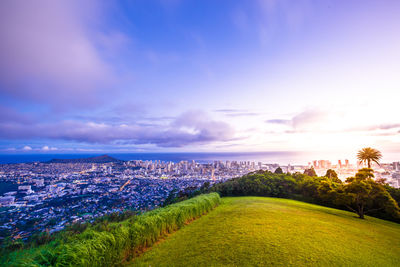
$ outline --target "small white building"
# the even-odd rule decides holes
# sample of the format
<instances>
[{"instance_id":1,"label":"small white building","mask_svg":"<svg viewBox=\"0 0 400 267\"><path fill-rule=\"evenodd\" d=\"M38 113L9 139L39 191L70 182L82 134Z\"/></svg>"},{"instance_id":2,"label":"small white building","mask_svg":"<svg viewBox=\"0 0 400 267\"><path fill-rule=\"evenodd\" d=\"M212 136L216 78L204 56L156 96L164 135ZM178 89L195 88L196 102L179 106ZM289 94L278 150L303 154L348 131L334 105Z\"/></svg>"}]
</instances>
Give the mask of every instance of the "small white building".
<instances>
[{"instance_id":1,"label":"small white building","mask_svg":"<svg viewBox=\"0 0 400 267\"><path fill-rule=\"evenodd\" d=\"M0 197L0 206L6 206L14 204L15 198L14 196L3 196L5 197Z\"/></svg>"}]
</instances>

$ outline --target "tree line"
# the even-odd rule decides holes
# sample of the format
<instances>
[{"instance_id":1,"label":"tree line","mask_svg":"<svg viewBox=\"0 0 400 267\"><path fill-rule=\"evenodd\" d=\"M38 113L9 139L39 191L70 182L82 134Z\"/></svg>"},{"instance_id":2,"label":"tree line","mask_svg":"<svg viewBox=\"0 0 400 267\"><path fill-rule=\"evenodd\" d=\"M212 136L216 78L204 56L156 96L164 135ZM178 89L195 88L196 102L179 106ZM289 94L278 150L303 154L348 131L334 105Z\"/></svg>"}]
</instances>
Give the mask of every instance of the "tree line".
<instances>
[{"instance_id":1,"label":"tree line","mask_svg":"<svg viewBox=\"0 0 400 267\"><path fill-rule=\"evenodd\" d=\"M333 169L328 169L324 177L318 177L315 171L312 167L305 170L303 174L299 173L292 174L288 173L284 174L279 166L274 173L267 171L259 171L251 173L242 177L230 180L224 183L217 184L212 187L211 191L219 192L222 196L263 196L291 198L337 208L342 209L346 209L355 212L363 220L366 214L373 216L398 222L400 222L400 189L393 188L383 180L374 180L374 173L371 163L374 162L379 165L379 161L382 157L381 151L368 147L360 150L357 154L357 159L368 167L358 170L354 177L349 177L343 183L338 177L337 173Z\"/></svg>"},{"instance_id":2,"label":"tree line","mask_svg":"<svg viewBox=\"0 0 400 267\"><path fill-rule=\"evenodd\" d=\"M258 196L277 197L294 199L341 209L349 210L355 212L360 218L364 218L366 214L384 219L400 222L400 210L399 206L400 198L400 189L393 188L381 181L375 181L372 168L364 168L359 170L355 176L347 178L344 183L341 181L334 170L328 170L325 176L320 177L316 176L309 176L310 170L306 170L305 173L273 173L269 171L259 171L248 174L239 178L235 178L223 183L215 184L210 190L218 193L222 196Z\"/></svg>"}]
</instances>

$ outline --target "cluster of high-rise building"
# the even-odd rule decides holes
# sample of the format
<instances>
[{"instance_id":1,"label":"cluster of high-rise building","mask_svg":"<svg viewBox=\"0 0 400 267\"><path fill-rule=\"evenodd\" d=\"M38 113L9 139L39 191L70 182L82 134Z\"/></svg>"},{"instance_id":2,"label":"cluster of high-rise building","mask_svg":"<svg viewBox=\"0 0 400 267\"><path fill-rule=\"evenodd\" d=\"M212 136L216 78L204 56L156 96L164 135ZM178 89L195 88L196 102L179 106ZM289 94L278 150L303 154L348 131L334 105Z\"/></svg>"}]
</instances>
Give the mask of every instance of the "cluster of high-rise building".
<instances>
[{"instance_id":1,"label":"cluster of high-rise building","mask_svg":"<svg viewBox=\"0 0 400 267\"><path fill-rule=\"evenodd\" d=\"M308 163L315 169L329 169L333 167L340 169L349 169L351 166L348 159L343 160L345 161L339 160L338 161L336 165L335 165L330 162L332 161L326 160L314 160L311 165L311 163Z\"/></svg>"},{"instance_id":2,"label":"cluster of high-rise building","mask_svg":"<svg viewBox=\"0 0 400 267\"><path fill-rule=\"evenodd\" d=\"M211 185L216 182L240 176L252 171L262 169L262 164L253 162L219 161L203 164L192 161L171 162L135 160L135 161L100 163L32 163L6 164L0 165L0 181L1 185L0 198L0 238L11 235L23 238L29 237L32 233L47 230L51 232L60 230L70 223L89 221L112 212L120 212L127 209L138 211L151 209L161 205L171 194L177 194L182 191L192 191L198 189L207 182Z\"/></svg>"},{"instance_id":3,"label":"cluster of high-rise building","mask_svg":"<svg viewBox=\"0 0 400 267\"><path fill-rule=\"evenodd\" d=\"M356 164L351 164L346 158L344 161L338 160L336 164L332 164L329 160L316 160L309 162L308 167L313 167L318 175L321 176L325 175L326 171L329 169L334 169L338 174L339 178L343 180L348 177L354 176L357 171L362 168L366 167L366 165L358 161ZM375 179L385 179L387 183L396 188L400 188L400 162L395 162L391 163L383 163L379 164L373 163L373 167L374 171Z\"/></svg>"}]
</instances>

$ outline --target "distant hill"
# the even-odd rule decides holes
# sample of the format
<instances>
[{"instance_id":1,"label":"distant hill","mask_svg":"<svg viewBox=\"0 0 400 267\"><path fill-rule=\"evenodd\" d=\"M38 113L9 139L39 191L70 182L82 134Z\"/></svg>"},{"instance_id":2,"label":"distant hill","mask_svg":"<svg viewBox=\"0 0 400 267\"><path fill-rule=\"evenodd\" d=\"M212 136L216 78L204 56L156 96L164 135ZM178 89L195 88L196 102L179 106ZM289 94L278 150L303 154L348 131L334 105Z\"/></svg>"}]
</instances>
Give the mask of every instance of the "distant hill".
<instances>
[{"instance_id":1,"label":"distant hill","mask_svg":"<svg viewBox=\"0 0 400 267\"><path fill-rule=\"evenodd\" d=\"M100 156L86 158L68 159L53 159L47 162L48 163L109 163L113 162L114 163L119 163L124 161L117 159L107 155L102 155Z\"/></svg>"}]
</instances>

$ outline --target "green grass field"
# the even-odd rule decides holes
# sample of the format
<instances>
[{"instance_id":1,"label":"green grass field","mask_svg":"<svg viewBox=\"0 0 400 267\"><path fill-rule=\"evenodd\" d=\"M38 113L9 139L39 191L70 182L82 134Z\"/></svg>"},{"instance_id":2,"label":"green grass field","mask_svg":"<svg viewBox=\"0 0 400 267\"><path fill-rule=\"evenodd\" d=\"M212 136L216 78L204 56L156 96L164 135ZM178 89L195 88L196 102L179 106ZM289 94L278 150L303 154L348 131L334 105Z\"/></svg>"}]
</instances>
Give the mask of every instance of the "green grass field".
<instances>
[{"instance_id":1,"label":"green grass field","mask_svg":"<svg viewBox=\"0 0 400 267\"><path fill-rule=\"evenodd\" d=\"M236 198L223 198L222 204L208 214L192 222L154 246L134 261L127 265L132 266L216 266L220 265L229 266L400 266L400 225L395 223L368 217L364 220L356 218L355 214L348 212L286 199L255 197L240 197Z\"/></svg>"}]
</instances>

